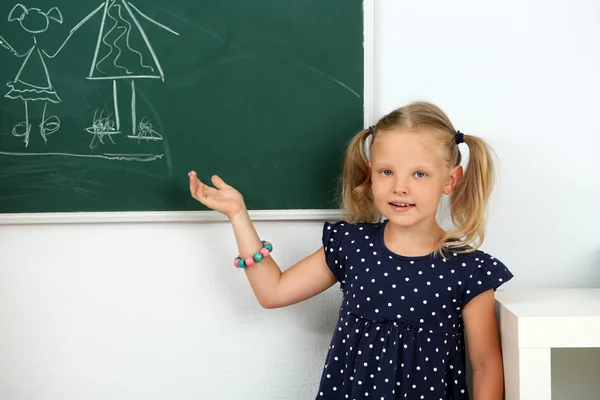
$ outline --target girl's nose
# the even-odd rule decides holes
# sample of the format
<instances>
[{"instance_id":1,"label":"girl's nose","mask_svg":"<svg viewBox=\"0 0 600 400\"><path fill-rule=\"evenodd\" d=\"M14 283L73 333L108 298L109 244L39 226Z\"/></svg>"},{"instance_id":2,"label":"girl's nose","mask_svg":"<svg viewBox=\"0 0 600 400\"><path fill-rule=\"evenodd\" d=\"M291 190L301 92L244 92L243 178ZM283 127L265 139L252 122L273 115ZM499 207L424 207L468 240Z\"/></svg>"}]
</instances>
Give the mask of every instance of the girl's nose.
<instances>
[{"instance_id":1,"label":"girl's nose","mask_svg":"<svg viewBox=\"0 0 600 400\"><path fill-rule=\"evenodd\" d=\"M397 195L406 195L410 193L410 189L408 184L405 180L401 179L397 179L394 183L393 189L393 193Z\"/></svg>"}]
</instances>

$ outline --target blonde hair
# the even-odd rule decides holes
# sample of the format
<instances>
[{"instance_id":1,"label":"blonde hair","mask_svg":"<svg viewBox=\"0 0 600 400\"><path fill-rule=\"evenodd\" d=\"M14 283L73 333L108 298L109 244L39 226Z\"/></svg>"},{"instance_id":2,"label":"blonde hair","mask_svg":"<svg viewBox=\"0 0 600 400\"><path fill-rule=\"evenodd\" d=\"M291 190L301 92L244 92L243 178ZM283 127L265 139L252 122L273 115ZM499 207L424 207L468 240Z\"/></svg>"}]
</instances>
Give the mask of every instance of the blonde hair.
<instances>
[{"instance_id":1,"label":"blonde hair","mask_svg":"<svg viewBox=\"0 0 600 400\"><path fill-rule=\"evenodd\" d=\"M371 172L366 154L365 142L373 132L372 143L377 137L379 132L388 131L411 131L434 136L446 150L449 157L447 161L451 167L461 165L462 157L455 139L457 132L446 114L435 105L427 102L415 102L391 112L383 117L374 125L357 133L351 140L346 151L342 181L342 208L344 212L344 219L351 223L367 222L371 223L380 221L381 216L375 206L371 186ZM487 202L491 194L495 179L492 150L484 140L475 136L464 134L464 141L469 149L469 159L462 178L450 197L449 207L450 216L455 228L447 233L440 239L436 252L443 255L448 250L455 252L470 252L476 250L483 242L485 235L485 219Z\"/></svg>"}]
</instances>

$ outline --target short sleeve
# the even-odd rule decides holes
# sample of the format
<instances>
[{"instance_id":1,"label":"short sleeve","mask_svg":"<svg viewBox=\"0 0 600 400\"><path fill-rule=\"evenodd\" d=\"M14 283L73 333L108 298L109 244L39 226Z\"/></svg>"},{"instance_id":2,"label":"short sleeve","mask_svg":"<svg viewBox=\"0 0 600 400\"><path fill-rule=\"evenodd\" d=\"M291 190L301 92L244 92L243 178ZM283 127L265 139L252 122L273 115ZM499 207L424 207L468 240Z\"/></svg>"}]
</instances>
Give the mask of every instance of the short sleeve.
<instances>
[{"instance_id":1,"label":"short sleeve","mask_svg":"<svg viewBox=\"0 0 600 400\"><path fill-rule=\"evenodd\" d=\"M325 222L323 228L322 241L327 265L336 278L340 283L342 291L344 289L345 279L345 259L343 245L343 239L346 234L347 223L344 221L340 221L333 223Z\"/></svg>"},{"instance_id":2,"label":"short sleeve","mask_svg":"<svg viewBox=\"0 0 600 400\"><path fill-rule=\"evenodd\" d=\"M470 272L470 276L466 277L466 283L463 289L462 300L462 307L466 306L472 299L488 290L493 289L495 292L499 287L513 278L513 274L509 270L500 260L496 259L492 256L483 252L479 252L477 256L472 262L474 267Z\"/></svg>"}]
</instances>

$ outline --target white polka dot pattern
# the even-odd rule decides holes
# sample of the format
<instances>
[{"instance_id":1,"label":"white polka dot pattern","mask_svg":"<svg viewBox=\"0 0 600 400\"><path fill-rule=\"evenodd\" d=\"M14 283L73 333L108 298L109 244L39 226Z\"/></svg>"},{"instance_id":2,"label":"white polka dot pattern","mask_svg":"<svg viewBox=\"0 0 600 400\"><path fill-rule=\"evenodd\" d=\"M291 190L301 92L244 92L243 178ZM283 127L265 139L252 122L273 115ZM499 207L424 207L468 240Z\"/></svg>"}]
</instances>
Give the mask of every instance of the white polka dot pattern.
<instances>
[{"instance_id":1,"label":"white polka dot pattern","mask_svg":"<svg viewBox=\"0 0 600 400\"><path fill-rule=\"evenodd\" d=\"M338 320L330 345L325 366L316 399L387 399L468 400L464 360L465 350L461 311L470 300L487 290L495 289L512 278L511 272L497 259L481 251L453 255L446 259L428 255L417 257L405 257L392 252L383 244L382 234L387 221L379 224L350 224L344 221L324 224L323 243L328 266L339 282L343 297Z\"/></svg>"}]
</instances>

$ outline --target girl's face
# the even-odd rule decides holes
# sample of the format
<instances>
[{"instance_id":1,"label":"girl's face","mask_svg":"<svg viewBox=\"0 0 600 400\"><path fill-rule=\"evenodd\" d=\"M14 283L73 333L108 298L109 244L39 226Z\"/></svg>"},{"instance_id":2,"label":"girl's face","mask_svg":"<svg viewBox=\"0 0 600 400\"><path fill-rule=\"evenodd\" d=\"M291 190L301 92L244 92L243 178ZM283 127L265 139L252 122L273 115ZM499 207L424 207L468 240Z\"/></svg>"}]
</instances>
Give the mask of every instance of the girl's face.
<instances>
[{"instance_id":1,"label":"girl's face","mask_svg":"<svg viewBox=\"0 0 600 400\"><path fill-rule=\"evenodd\" d=\"M43 32L47 30L49 25L49 20L47 15L38 9L29 9L26 14L20 22L22 27L27 31L31 33L39 33Z\"/></svg>"},{"instance_id":2,"label":"girl's face","mask_svg":"<svg viewBox=\"0 0 600 400\"><path fill-rule=\"evenodd\" d=\"M371 158L370 162L372 187L375 204L379 212L393 223L405 227L413 226L419 223L430 223L434 221L439 202L443 193L451 194L462 176L462 166L450 167L447 161L443 146L430 135L423 134L419 132L398 132L392 131L378 133L370 149Z\"/></svg>"}]
</instances>

